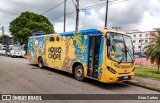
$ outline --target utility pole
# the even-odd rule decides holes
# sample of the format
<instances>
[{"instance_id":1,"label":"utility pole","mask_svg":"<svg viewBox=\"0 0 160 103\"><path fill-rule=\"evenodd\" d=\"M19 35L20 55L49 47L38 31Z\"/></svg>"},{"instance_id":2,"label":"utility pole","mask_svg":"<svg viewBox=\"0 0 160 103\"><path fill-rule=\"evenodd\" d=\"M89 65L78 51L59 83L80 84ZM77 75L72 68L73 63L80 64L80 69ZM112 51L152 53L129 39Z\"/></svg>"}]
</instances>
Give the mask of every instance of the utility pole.
<instances>
[{"instance_id":1,"label":"utility pole","mask_svg":"<svg viewBox=\"0 0 160 103\"><path fill-rule=\"evenodd\" d=\"M2 26L2 35L4 35L4 26Z\"/></svg>"},{"instance_id":2,"label":"utility pole","mask_svg":"<svg viewBox=\"0 0 160 103\"><path fill-rule=\"evenodd\" d=\"M107 23L108 19L108 6L109 0L107 0L106 3L106 9L105 22L105 27L103 28L107 28L107 25L108 21ZM101 0L99 1L103 1L105 0Z\"/></svg>"},{"instance_id":3,"label":"utility pole","mask_svg":"<svg viewBox=\"0 0 160 103\"><path fill-rule=\"evenodd\" d=\"M66 27L65 29L66 26L66 1L68 0L64 0L64 33L66 30L65 31Z\"/></svg>"},{"instance_id":4,"label":"utility pole","mask_svg":"<svg viewBox=\"0 0 160 103\"><path fill-rule=\"evenodd\" d=\"M107 28L108 18L108 0L107 0L106 7L106 11L105 24L105 28Z\"/></svg>"},{"instance_id":5,"label":"utility pole","mask_svg":"<svg viewBox=\"0 0 160 103\"><path fill-rule=\"evenodd\" d=\"M78 4L75 5L76 9L76 24L75 31L78 31L79 27L79 0L76 0L76 3Z\"/></svg>"}]
</instances>

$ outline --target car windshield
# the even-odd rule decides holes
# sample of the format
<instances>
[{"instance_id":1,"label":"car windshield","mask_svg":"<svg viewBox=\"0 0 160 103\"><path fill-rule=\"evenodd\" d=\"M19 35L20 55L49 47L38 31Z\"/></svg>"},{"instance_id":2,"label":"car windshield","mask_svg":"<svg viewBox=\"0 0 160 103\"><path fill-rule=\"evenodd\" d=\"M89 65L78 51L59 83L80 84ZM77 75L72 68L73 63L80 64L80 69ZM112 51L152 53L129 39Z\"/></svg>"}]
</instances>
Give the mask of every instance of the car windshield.
<instances>
[{"instance_id":1,"label":"car windshield","mask_svg":"<svg viewBox=\"0 0 160 103\"><path fill-rule=\"evenodd\" d=\"M21 48L19 47L12 47L12 50L21 50Z\"/></svg>"},{"instance_id":2,"label":"car windshield","mask_svg":"<svg viewBox=\"0 0 160 103\"><path fill-rule=\"evenodd\" d=\"M108 58L119 63L124 62L132 62L134 61L133 48L131 37L121 34L110 32L111 33L107 33L107 42L109 42L108 49L108 53L107 51L108 55ZM112 53L114 53L114 56L111 56Z\"/></svg>"}]
</instances>

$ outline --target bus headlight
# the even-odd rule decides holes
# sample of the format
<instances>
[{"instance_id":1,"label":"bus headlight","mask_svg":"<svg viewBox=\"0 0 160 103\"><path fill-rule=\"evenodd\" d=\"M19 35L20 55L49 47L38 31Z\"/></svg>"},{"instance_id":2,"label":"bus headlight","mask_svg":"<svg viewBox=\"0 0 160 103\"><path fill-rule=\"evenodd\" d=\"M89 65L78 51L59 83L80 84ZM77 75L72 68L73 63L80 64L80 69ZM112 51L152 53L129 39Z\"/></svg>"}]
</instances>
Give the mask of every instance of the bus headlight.
<instances>
[{"instance_id":1,"label":"bus headlight","mask_svg":"<svg viewBox=\"0 0 160 103\"><path fill-rule=\"evenodd\" d=\"M116 74L117 72L113 69L111 67L107 66L107 68L111 73Z\"/></svg>"}]
</instances>

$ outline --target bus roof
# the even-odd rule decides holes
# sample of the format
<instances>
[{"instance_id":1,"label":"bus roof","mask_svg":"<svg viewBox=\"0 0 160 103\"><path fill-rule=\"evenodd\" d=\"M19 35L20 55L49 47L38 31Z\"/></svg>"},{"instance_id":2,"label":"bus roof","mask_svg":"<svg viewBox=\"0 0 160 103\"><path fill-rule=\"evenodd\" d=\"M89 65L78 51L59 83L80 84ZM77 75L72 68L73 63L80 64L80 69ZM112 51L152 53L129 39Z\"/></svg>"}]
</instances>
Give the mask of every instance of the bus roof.
<instances>
[{"instance_id":1,"label":"bus roof","mask_svg":"<svg viewBox=\"0 0 160 103\"><path fill-rule=\"evenodd\" d=\"M101 31L96 29L85 29L87 30L82 30L75 32L77 31L68 32L62 33L58 33L64 36L70 36L74 34L75 33L81 33L92 36L97 36L95 35L99 36L97 35L102 35Z\"/></svg>"},{"instance_id":2,"label":"bus roof","mask_svg":"<svg viewBox=\"0 0 160 103\"><path fill-rule=\"evenodd\" d=\"M78 32L74 31L69 32L59 33L49 34L37 36L35 37L42 37L48 35L52 35L50 36L57 34L59 34L63 36L72 36L76 33L80 33L85 34L91 36L99 36L106 35L106 32L114 32L122 34L126 34L123 32L116 31L114 30L110 30L102 28L101 29L97 30L99 29L89 29L77 31ZM30 38L34 37L35 36L31 36Z\"/></svg>"},{"instance_id":3,"label":"bus roof","mask_svg":"<svg viewBox=\"0 0 160 103\"><path fill-rule=\"evenodd\" d=\"M95 36L102 35L101 31L97 29L87 29L85 30L81 30L76 32L76 31L67 32L63 33L60 33L48 34L47 35L52 35L59 34L63 36L72 36L76 33L80 33L85 34L91 36ZM41 35L39 36L35 36L36 37L40 37L47 36L45 35ZM29 37L31 38L34 37L34 36Z\"/></svg>"}]
</instances>

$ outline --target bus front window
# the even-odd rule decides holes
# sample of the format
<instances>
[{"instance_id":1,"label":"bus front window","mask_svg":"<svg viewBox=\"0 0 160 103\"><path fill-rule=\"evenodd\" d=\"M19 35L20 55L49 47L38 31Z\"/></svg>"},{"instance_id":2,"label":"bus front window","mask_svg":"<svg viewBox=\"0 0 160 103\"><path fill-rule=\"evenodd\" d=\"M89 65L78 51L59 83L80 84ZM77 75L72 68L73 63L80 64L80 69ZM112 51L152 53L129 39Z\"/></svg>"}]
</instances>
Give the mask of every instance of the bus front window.
<instances>
[{"instance_id":1,"label":"bus front window","mask_svg":"<svg viewBox=\"0 0 160 103\"><path fill-rule=\"evenodd\" d=\"M110 42L108 46L108 53L107 51L108 55L107 53L109 59L115 61L119 63L120 63L124 62L122 63L132 62L132 64L134 60L133 51L133 47L131 37L121 34L110 32L111 33L107 33L107 42ZM115 56L111 56L111 53L114 53Z\"/></svg>"}]
</instances>

